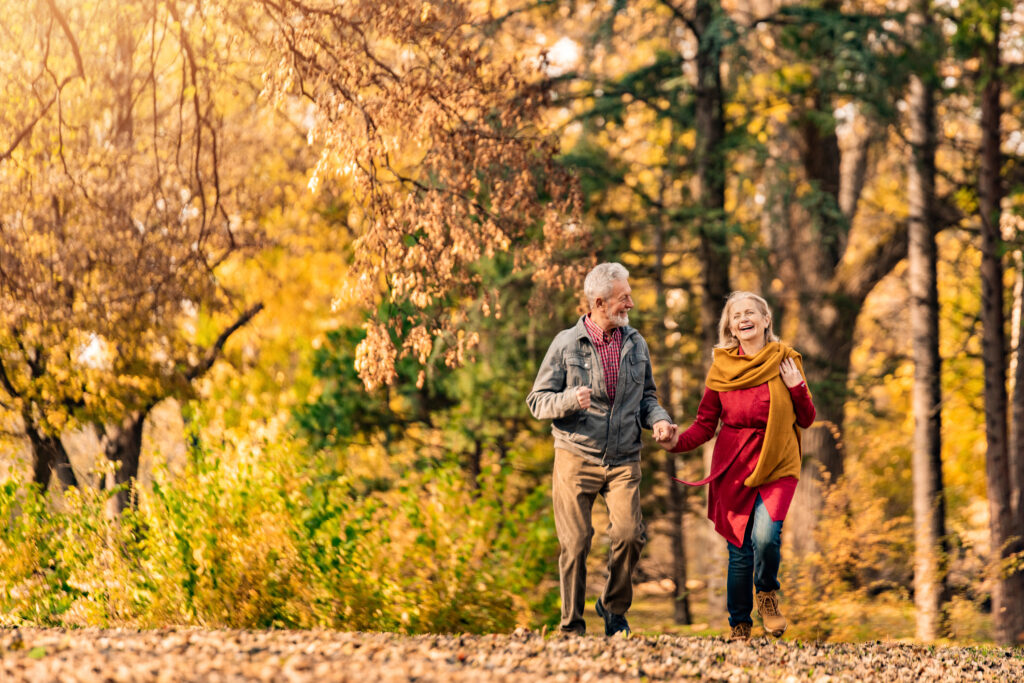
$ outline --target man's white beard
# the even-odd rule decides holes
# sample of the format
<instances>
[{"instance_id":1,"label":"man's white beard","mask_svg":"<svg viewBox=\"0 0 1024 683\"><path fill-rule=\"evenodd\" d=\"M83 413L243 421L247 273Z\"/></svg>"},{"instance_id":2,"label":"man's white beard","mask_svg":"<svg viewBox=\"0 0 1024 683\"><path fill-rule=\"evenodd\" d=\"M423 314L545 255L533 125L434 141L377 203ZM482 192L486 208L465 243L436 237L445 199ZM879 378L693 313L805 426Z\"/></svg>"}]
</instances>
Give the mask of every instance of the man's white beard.
<instances>
[{"instance_id":1,"label":"man's white beard","mask_svg":"<svg viewBox=\"0 0 1024 683\"><path fill-rule=\"evenodd\" d=\"M614 317L610 317L609 320L617 327L623 327L627 326L629 322L628 313L624 313L620 316Z\"/></svg>"}]
</instances>

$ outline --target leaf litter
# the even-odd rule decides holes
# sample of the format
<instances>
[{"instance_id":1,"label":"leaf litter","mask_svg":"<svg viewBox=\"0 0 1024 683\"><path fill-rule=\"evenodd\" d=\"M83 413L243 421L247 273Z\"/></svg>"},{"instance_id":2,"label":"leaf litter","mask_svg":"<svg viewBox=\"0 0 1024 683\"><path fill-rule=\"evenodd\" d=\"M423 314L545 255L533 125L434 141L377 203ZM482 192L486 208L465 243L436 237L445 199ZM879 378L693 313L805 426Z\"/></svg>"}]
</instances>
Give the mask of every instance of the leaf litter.
<instances>
[{"instance_id":1,"label":"leaf litter","mask_svg":"<svg viewBox=\"0 0 1024 683\"><path fill-rule=\"evenodd\" d=\"M639 635L620 637L547 635L521 628L510 634L468 635L416 635L322 631L260 631L171 628L153 630L4 628L0 630L0 681L7 683L58 681L71 683L157 681L339 681L365 683L372 681L540 681L693 680L739 683L767 681L830 683L872 681L887 683L965 681L1024 681L1024 650L993 647L935 647L883 641L864 643L822 643L755 638L743 643L731 643L722 638Z\"/></svg>"}]
</instances>

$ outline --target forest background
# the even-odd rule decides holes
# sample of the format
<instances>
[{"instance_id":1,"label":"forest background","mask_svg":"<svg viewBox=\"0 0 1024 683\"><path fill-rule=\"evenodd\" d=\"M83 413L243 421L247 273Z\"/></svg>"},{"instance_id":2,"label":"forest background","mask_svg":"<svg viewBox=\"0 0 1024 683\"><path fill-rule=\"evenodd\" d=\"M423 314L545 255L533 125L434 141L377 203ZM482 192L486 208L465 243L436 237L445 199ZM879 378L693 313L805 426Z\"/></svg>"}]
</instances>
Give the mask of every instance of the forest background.
<instances>
[{"instance_id":1,"label":"forest background","mask_svg":"<svg viewBox=\"0 0 1024 683\"><path fill-rule=\"evenodd\" d=\"M557 623L557 545L549 508L550 426L531 419L524 402L549 340L580 313L580 275L599 260L625 263L637 302L630 321L649 341L662 402L684 427L696 411L722 301L734 289L758 290L774 307L777 332L803 353L819 421L804 436L805 470L785 535L784 602L793 637L1021 642L1024 632L1024 457L1023 364L1016 361L1024 303L1022 121L1024 11L1009 0L812 1L676 0L224 1L3 1L0 20L0 406L3 429L0 494L0 619L4 624L262 627L484 632ZM687 633L724 630L724 545L704 520L705 493L668 485L672 475L700 477L707 456L666 454L647 442L643 497L651 537L637 579L644 589L633 614L642 629ZM591 575L600 580L601 534Z\"/></svg>"}]
</instances>

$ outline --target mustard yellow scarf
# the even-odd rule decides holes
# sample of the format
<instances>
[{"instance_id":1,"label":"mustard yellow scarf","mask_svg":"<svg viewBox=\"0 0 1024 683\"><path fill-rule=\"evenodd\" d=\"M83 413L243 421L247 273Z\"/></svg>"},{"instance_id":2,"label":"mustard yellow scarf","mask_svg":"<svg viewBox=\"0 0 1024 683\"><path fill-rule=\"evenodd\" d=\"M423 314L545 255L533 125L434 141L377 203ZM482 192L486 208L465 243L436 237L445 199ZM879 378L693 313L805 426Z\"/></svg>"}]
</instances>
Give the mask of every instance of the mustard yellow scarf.
<instances>
[{"instance_id":1,"label":"mustard yellow scarf","mask_svg":"<svg viewBox=\"0 0 1024 683\"><path fill-rule=\"evenodd\" d=\"M787 476L799 478L802 457L801 430L797 427L795 412L790 394L779 373L779 363L787 357L794 359L803 376L802 356L790 347L780 342L770 342L757 353L749 356L741 354L738 347L732 349L714 348L714 357L706 382L707 387L719 392L748 388L768 383L770 402L764 440L758 461L753 472L743 483L748 487L756 487Z\"/></svg>"}]
</instances>

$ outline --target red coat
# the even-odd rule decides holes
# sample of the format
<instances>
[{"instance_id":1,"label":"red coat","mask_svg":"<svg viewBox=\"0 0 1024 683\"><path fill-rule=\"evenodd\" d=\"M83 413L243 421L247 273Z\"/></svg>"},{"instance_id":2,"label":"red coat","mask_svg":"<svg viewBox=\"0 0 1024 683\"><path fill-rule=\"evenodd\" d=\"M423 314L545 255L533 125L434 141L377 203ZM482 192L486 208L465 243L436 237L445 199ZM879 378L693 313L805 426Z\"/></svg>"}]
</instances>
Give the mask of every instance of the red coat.
<instances>
[{"instance_id":1,"label":"red coat","mask_svg":"<svg viewBox=\"0 0 1024 683\"><path fill-rule=\"evenodd\" d=\"M769 408L769 391L766 383L754 387L721 392L706 388L693 424L680 435L673 452L682 452L692 450L713 438L720 419L722 423L713 452L710 475L700 482L682 482L694 486L709 483L708 518L714 522L716 531L730 543L738 547L742 546L745 532L756 498L759 493L773 521L784 520L795 492L797 481L796 477L787 477L753 488L746 487L743 482L753 471L761 452ZM806 383L788 389L794 405L797 425L805 429L813 423L816 413Z\"/></svg>"}]
</instances>

